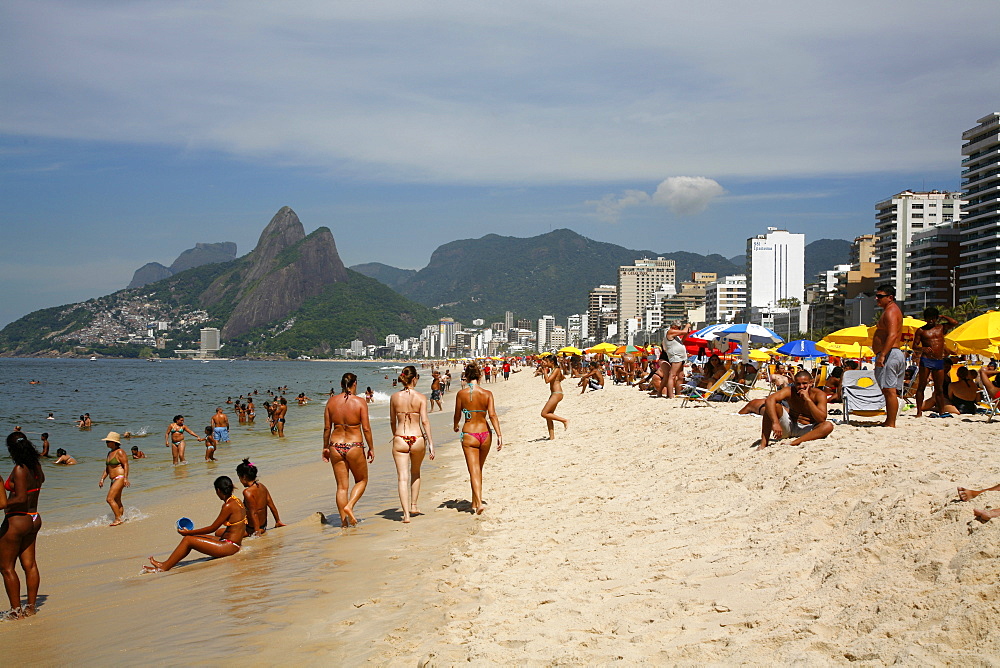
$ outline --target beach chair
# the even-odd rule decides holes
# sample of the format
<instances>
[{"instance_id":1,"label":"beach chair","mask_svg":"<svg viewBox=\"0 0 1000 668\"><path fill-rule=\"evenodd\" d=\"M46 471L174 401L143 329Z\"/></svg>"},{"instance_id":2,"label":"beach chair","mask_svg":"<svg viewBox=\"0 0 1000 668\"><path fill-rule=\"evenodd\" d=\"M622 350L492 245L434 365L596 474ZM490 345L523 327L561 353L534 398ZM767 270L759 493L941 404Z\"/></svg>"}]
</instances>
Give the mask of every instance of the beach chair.
<instances>
[{"instance_id":1,"label":"beach chair","mask_svg":"<svg viewBox=\"0 0 1000 668\"><path fill-rule=\"evenodd\" d=\"M983 384L982 380L977 372L976 380L980 393L980 400L978 404L982 410L986 412L987 418L987 422L992 422L993 418L1000 413L1000 398L993 398Z\"/></svg>"},{"instance_id":2,"label":"beach chair","mask_svg":"<svg viewBox=\"0 0 1000 668\"><path fill-rule=\"evenodd\" d=\"M696 403L700 402L711 406L709 399L715 394L720 391L720 389L725 383L730 381L734 371L730 369L725 372L713 385L708 388L692 388L689 392L685 392L682 402L681 407L685 407L689 402Z\"/></svg>"},{"instance_id":3,"label":"beach chair","mask_svg":"<svg viewBox=\"0 0 1000 668\"><path fill-rule=\"evenodd\" d=\"M819 370L818 374L816 375L814 385L820 389L824 389L825 387L828 375L828 367L825 363Z\"/></svg>"},{"instance_id":4,"label":"beach chair","mask_svg":"<svg viewBox=\"0 0 1000 668\"><path fill-rule=\"evenodd\" d=\"M772 380L772 377L776 372L778 364L770 363L766 365L768 388L768 392L771 393L775 392L778 389Z\"/></svg>"},{"instance_id":5,"label":"beach chair","mask_svg":"<svg viewBox=\"0 0 1000 668\"><path fill-rule=\"evenodd\" d=\"M885 398L875 379L873 372L866 370L845 371L842 378L843 413L845 422L849 422L852 415L864 417L885 416L886 412Z\"/></svg>"}]
</instances>

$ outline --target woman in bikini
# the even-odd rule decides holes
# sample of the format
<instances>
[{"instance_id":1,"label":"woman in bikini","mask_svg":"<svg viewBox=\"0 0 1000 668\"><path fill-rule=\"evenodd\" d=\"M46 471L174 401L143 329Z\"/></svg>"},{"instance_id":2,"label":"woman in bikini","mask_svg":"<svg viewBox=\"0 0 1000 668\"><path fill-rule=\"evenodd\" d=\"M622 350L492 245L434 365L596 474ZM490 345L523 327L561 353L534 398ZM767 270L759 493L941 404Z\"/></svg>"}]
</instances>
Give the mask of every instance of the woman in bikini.
<instances>
[{"instance_id":1,"label":"woman in bikini","mask_svg":"<svg viewBox=\"0 0 1000 668\"><path fill-rule=\"evenodd\" d=\"M674 398L683 378L683 367L688 358L686 349L682 341L692 330L690 324L682 328L680 323L675 322L671 324L665 333L662 343L661 362L661 372L662 380L661 385L656 396L662 396L664 388L668 398Z\"/></svg>"},{"instance_id":2,"label":"woman in bikini","mask_svg":"<svg viewBox=\"0 0 1000 668\"><path fill-rule=\"evenodd\" d=\"M257 480L258 470L254 464L245 458L236 468L238 478L244 488L243 496L248 519L247 530L248 535L251 531L255 537L265 534L267 521L267 512L269 508L274 518L276 528L286 526L280 519L278 512L268 489Z\"/></svg>"},{"instance_id":3,"label":"woman in bikini","mask_svg":"<svg viewBox=\"0 0 1000 668\"><path fill-rule=\"evenodd\" d=\"M219 476L214 483L216 494L223 503L220 513L211 525L198 529L185 530L178 528L177 532L183 537L179 544L165 561L161 562L149 557L150 565L143 567L148 572L161 572L168 571L193 550L215 558L230 556L237 553L246 534L246 514L243 502L234 493L234 484L228 476Z\"/></svg>"},{"instance_id":4,"label":"woman in bikini","mask_svg":"<svg viewBox=\"0 0 1000 668\"><path fill-rule=\"evenodd\" d=\"M14 465L13 470L4 483L5 494L0 494L0 506L4 511L4 518L0 530L0 569L10 604L10 611L5 616L13 619L30 616L35 613L36 601L40 578L35 558L36 537L41 526L41 519L37 510L40 488L45 480L38 453L31 442L22 432L13 432L7 438L7 448ZM20 597L20 580L15 569L18 559L25 574L27 593L27 603L22 609Z\"/></svg>"},{"instance_id":5,"label":"woman in bikini","mask_svg":"<svg viewBox=\"0 0 1000 668\"><path fill-rule=\"evenodd\" d=\"M183 464L187 464L185 457L185 432L195 437L198 442L204 441L188 427L184 423L184 415L176 415L165 433L165 445L171 448L174 465Z\"/></svg>"},{"instance_id":6,"label":"woman in bikini","mask_svg":"<svg viewBox=\"0 0 1000 668\"><path fill-rule=\"evenodd\" d=\"M413 390L419 377L414 366L406 366L399 375L398 379L403 389L393 394L390 399L389 411L390 427L393 433L392 451L398 477L398 488L404 523L409 523L411 516L421 514L417 506L420 487L420 469L426 450L433 461L435 455L427 412L427 397Z\"/></svg>"},{"instance_id":7,"label":"woman in bikini","mask_svg":"<svg viewBox=\"0 0 1000 668\"><path fill-rule=\"evenodd\" d=\"M374 454L367 402L356 395L357 376L349 372L343 375L341 383L342 393L329 398L325 409L322 460L331 463L337 484L336 500L343 527L354 526L358 523L353 510L366 489L368 477L368 463L374 462ZM355 482L349 493L349 472L353 477ZM367 462L364 451L364 440L368 443Z\"/></svg>"},{"instance_id":8,"label":"woman in bikini","mask_svg":"<svg viewBox=\"0 0 1000 668\"><path fill-rule=\"evenodd\" d=\"M106 466L99 483L99 487L102 488L106 479L110 478L111 482L106 501L112 510L114 518L110 526L117 526L123 523L123 514L122 493L124 488L131 486L128 479L129 469L129 459L120 446L120 434L110 431L104 440L110 451L105 462Z\"/></svg>"},{"instance_id":9,"label":"woman in bikini","mask_svg":"<svg viewBox=\"0 0 1000 668\"><path fill-rule=\"evenodd\" d=\"M481 376L480 368L474 362L466 367L463 378L469 385L456 393L456 404L454 416L454 432L460 432L459 418L465 417L465 422L461 429L463 451L469 472L472 492L472 511L477 515L482 513L485 509L486 502L482 500L482 471L492 443L491 423L496 432L498 451L502 450L502 435L499 422L495 411L493 394L479 386L478 382Z\"/></svg>"},{"instance_id":10,"label":"woman in bikini","mask_svg":"<svg viewBox=\"0 0 1000 668\"><path fill-rule=\"evenodd\" d=\"M554 420L563 423L564 429L568 429L568 420L555 415L554 411L559 402L563 399L563 393L561 382L564 378L562 371L553 361L552 357L544 357L542 361L540 370L545 381L550 386L550 395L542 409L541 415L546 421L550 440L554 440Z\"/></svg>"}]
</instances>

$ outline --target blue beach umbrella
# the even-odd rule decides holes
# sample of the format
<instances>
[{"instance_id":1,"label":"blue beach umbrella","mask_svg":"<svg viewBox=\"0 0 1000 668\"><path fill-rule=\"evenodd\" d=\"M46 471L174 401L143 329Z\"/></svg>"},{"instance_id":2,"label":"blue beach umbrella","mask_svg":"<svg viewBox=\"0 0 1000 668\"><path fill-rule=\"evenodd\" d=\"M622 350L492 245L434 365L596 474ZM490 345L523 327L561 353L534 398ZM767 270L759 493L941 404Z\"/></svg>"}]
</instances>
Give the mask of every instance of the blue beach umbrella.
<instances>
[{"instance_id":1,"label":"blue beach umbrella","mask_svg":"<svg viewBox=\"0 0 1000 668\"><path fill-rule=\"evenodd\" d=\"M811 358L827 356L829 354L817 348L814 342L810 340L797 340L788 342L777 348L777 352L787 355L797 357L806 357Z\"/></svg>"},{"instance_id":2,"label":"blue beach umbrella","mask_svg":"<svg viewBox=\"0 0 1000 668\"><path fill-rule=\"evenodd\" d=\"M757 343L779 343L784 341L784 339L771 330L756 323L740 323L727 326L714 332L718 337L727 340L738 341L742 343L748 342Z\"/></svg>"},{"instance_id":3,"label":"blue beach umbrella","mask_svg":"<svg viewBox=\"0 0 1000 668\"><path fill-rule=\"evenodd\" d=\"M712 340L718 338L718 331L730 326L726 323L722 323L720 324L716 324L710 325L688 335L691 337L706 340Z\"/></svg>"}]
</instances>

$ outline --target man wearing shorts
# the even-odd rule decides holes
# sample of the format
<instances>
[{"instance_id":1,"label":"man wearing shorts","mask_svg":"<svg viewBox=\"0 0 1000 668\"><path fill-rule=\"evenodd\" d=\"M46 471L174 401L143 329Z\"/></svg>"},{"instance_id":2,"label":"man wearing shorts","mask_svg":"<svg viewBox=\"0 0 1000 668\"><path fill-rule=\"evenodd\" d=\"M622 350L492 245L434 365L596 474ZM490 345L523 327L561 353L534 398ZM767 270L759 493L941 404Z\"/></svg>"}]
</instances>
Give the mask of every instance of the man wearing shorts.
<instances>
[{"instance_id":1,"label":"man wearing shorts","mask_svg":"<svg viewBox=\"0 0 1000 668\"><path fill-rule=\"evenodd\" d=\"M441 402L442 394L442 383L440 373L435 370L432 373L431 393L430 398L431 407L430 412L433 412L435 402L437 404L439 412L444 410Z\"/></svg>"},{"instance_id":2,"label":"man wearing shorts","mask_svg":"<svg viewBox=\"0 0 1000 668\"><path fill-rule=\"evenodd\" d=\"M217 407L216 413L211 419L213 430L213 437L218 442L229 442L229 425L228 418L221 407Z\"/></svg>"},{"instance_id":3,"label":"man wearing shorts","mask_svg":"<svg viewBox=\"0 0 1000 668\"><path fill-rule=\"evenodd\" d=\"M826 392L813 386L813 379L810 372L802 370L795 375L794 382L778 390L767 397L764 404L761 442L758 449L767 448L772 432L775 438L792 437L791 445L799 445L806 441L821 439L832 433L834 426L827 418L827 401Z\"/></svg>"},{"instance_id":4,"label":"man wearing shorts","mask_svg":"<svg viewBox=\"0 0 1000 668\"><path fill-rule=\"evenodd\" d=\"M894 428L898 411L899 396L902 392L906 365L905 357L900 348L902 336L902 313L895 301L895 287L889 283L876 288L875 298L878 306L883 307L883 312L877 324L871 347L876 355L874 373L876 381L886 399L886 418L882 426Z\"/></svg>"}]
</instances>

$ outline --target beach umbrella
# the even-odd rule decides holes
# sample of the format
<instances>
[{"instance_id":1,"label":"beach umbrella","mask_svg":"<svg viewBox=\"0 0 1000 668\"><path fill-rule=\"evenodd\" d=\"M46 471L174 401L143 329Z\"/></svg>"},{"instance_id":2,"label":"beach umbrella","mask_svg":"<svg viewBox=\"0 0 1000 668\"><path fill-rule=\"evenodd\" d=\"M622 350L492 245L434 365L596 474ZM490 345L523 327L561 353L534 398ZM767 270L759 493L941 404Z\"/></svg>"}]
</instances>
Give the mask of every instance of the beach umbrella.
<instances>
[{"instance_id":1,"label":"beach umbrella","mask_svg":"<svg viewBox=\"0 0 1000 668\"><path fill-rule=\"evenodd\" d=\"M762 362L770 361L771 357L768 352L760 349L754 349L749 352L749 358L754 361Z\"/></svg>"},{"instance_id":2,"label":"beach umbrella","mask_svg":"<svg viewBox=\"0 0 1000 668\"><path fill-rule=\"evenodd\" d=\"M829 334L822 339L819 343L846 344L850 345L854 344L871 345L871 339L868 327L860 325L850 327L841 329Z\"/></svg>"},{"instance_id":3,"label":"beach umbrella","mask_svg":"<svg viewBox=\"0 0 1000 668\"><path fill-rule=\"evenodd\" d=\"M870 357L874 355L872 349L868 346L860 344L832 343L822 340L815 346L833 356L853 358Z\"/></svg>"},{"instance_id":4,"label":"beach umbrella","mask_svg":"<svg viewBox=\"0 0 1000 668\"><path fill-rule=\"evenodd\" d=\"M961 324L945 337L946 343L950 343L955 349L964 354L976 354L995 358L1000 352L1000 312L992 311L988 312Z\"/></svg>"},{"instance_id":5,"label":"beach umbrella","mask_svg":"<svg viewBox=\"0 0 1000 668\"><path fill-rule=\"evenodd\" d=\"M777 351L783 354L796 357L824 357L829 354L817 348L815 342L808 340L796 340L788 342L777 348Z\"/></svg>"},{"instance_id":6,"label":"beach umbrella","mask_svg":"<svg viewBox=\"0 0 1000 668\"><path fill-rule=\"evenodd\" d=\"M726 327L715 331L716 338L732 341L737 341L742 343L746 348L746 343L780 343L785 340L773 331L761 325L754 323L741 323L724 326Z\"/></svg>"},{"instance_id":7,"label":"beach umbrella","mask_svg":"<svg viewBox=\"0 0 1000 668\"><path fill-rule=\"evenodd\" d=\"M610 354L616 352L618 346L605 342L604 342L591 347L585 352L592 353L597 353Z\"/></svg>"},{"instance_id":8,"label":"beach umbrella","mask_svg":"<svg viewBox=\"0 0 1000 668\"><path fill-rule=\"evenodd\" d=\"M571 346L567 346L558 350L559 353L574 355L579 355L583 353L583 351L575 347Z\"/></svg>"},{"instance_id":9,"label":"beach umbrella","mask_svg":"<svg viewBox=\"0 0 1000 668\"><path fill-rule=\"evenodd\" d=\"M689 334L685 341L690 338L699 339L705 341L712 340L718 337L717 331L730 327L728 323L721 323L719 324L713 324L695 332Z\"/></svg>"}]
</instances>

